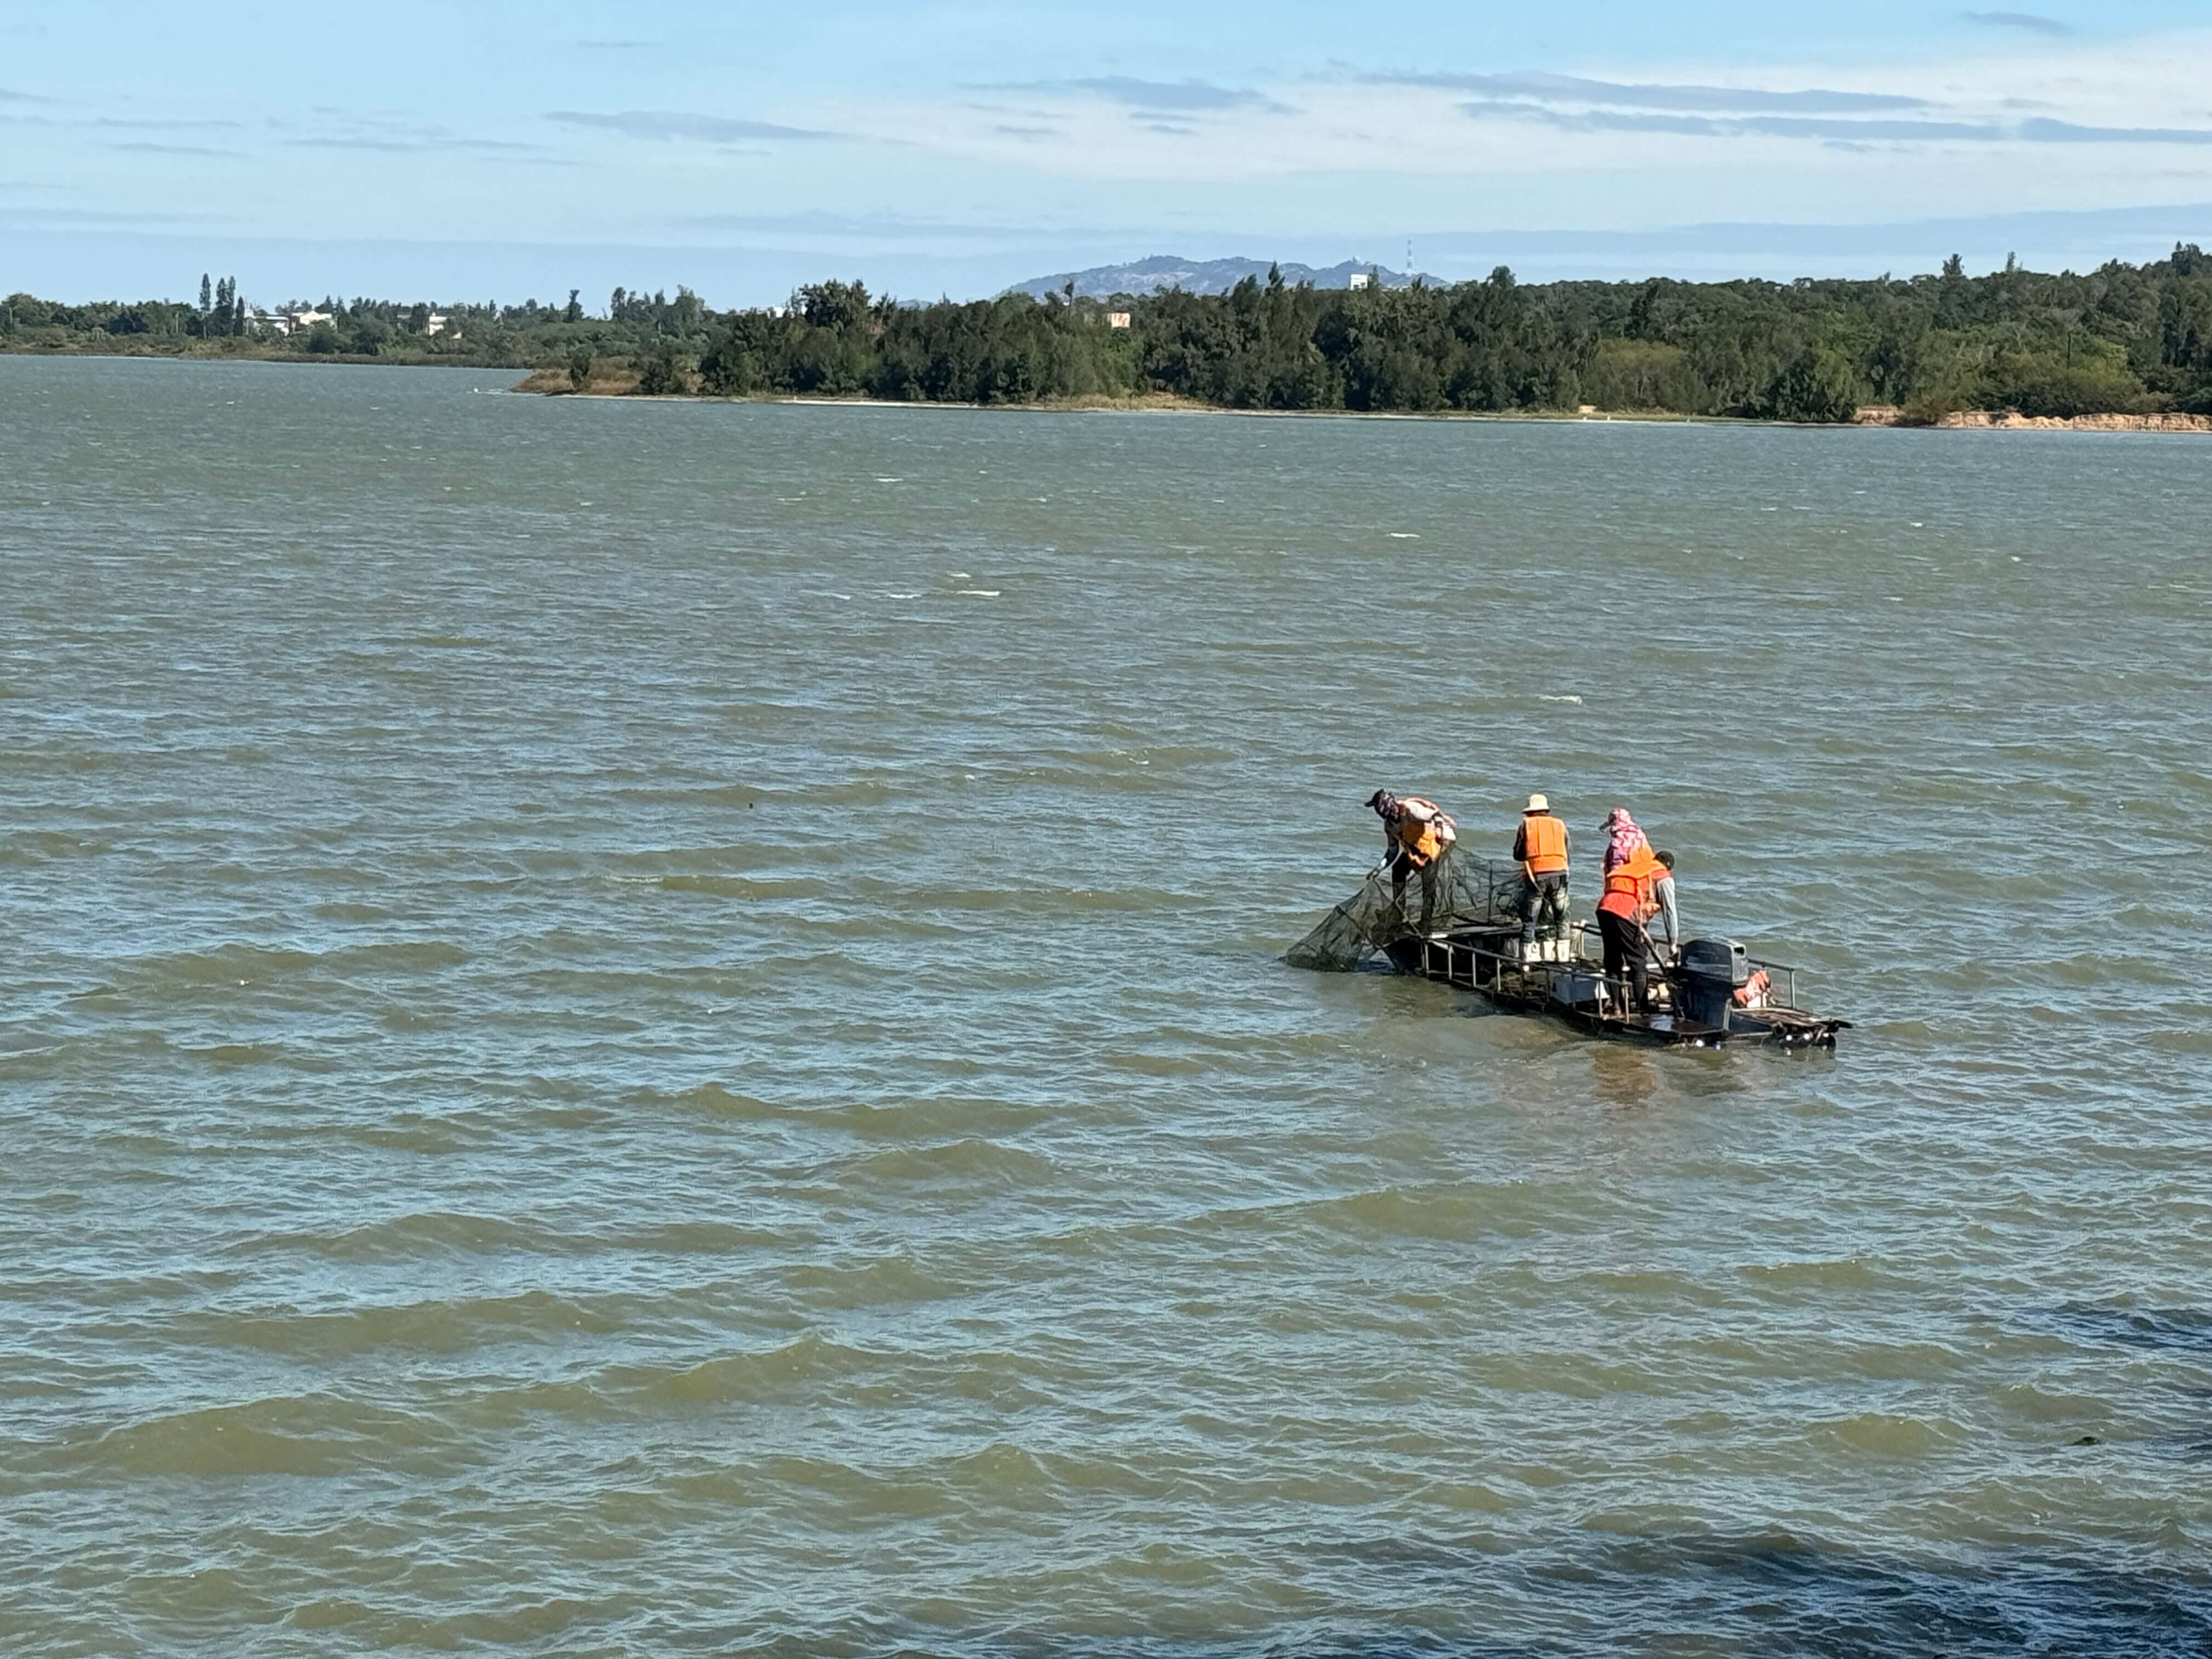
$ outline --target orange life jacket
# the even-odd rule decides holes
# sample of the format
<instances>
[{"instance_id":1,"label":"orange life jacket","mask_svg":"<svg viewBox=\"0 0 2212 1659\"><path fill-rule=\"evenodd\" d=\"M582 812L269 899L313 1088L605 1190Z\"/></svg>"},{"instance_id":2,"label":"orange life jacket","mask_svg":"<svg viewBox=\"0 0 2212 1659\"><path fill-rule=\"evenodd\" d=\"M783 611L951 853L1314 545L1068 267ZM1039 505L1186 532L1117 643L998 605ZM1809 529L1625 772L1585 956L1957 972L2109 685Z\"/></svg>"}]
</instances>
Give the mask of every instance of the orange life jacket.
<instances>
[{"instance_id":1,"label":"orange life jacket","mask_svg":"<svg viewBox=\"0 0 2212 1659\"><path fill-rule=\"evenodd\" d=\"M1525 874L1531 878L1565 872L1569 869L1567 827L1560 818L1548 813L1532 813L1524 817L1522 829L1524 858L1522 865Z\"/></svg>"},{"instance_id":2,"label":"orange life jacket","mask_svg":"<svg viewBox=\"0 0 2212 1659\"><path fill-rule=\"evenodd\" d=\"M1657 878L1668 872L1645 842L1605 876L1603 893L1595 908L1642 923L1650 920L1660 908L1653 892Z\"/></svg>"},{"instance_id":3,"label":"orange life jacket","mask_svg":"<svg viewBox=\"0 0 2212 1659\"><path fill-rule=\"evenodd\" d=\"M1406 798L1401 804L1406 809L1397 824L1398 837L1414 868L1420 868L1435 860L1455 837L1451 819L1432 803L1420 798Z\"/></svg>"}]
</instances>

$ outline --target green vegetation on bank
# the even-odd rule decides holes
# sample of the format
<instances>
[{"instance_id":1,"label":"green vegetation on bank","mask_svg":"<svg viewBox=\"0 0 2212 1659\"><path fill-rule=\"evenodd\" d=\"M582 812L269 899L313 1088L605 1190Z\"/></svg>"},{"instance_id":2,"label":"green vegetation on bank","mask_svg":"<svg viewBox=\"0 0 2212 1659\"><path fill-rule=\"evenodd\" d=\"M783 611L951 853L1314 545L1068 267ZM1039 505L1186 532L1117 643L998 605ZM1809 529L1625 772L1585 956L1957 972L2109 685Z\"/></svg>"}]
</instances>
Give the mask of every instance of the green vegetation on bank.
<instances>
[{"instance_id":1,"label":"green vegetation on bank","mask_svg":"<svg viewBox=\"0 0 2212 1659\"><path fill-rule=\"evenodd\" d=\"M72 307L17 292L0 301L0 350L315 361L319 360L526 368L562 362L574 349L624 359L645 356L661 339L703 340L711 313L695 294L681 288L674 299L615 289L606 315L590 316L574 289L564 304L432 303L330 298L263 311L243 301L234 279L200 277L198 304L164 301L102 301Z\"/></svg>"},{"instance_id":2,"label":"green vegetation on bank","mask_svg":"<svg viewBox=\"0 0 2212 1659\"><path fill-rule=\"evenodd\" d=\"M0 303L0 349L442 362L534 368L539 389L832 396L991 404L1161 395L1235 409L1498 411L1596 408L1815 421L1848 420L1860 404L1898 405L1911 421L1972 409L2054 416L2212 411L2212 258L2191 244L2157 263L2048 276L2017 267L1969 277L1954 256L1939 273L1910 279L1520 283L1502 266L1486 279L1448 287L1331 290L1249 279L1223 296L1168 293L1100 302L1073 295L908 305L872 296L857 282L808 285L786 307L715 313L684 289L674 299L615 290L605 315L587 315L573 291L564 306L443 306L326 300L284 334L238 299L235 283L202 284L200 302L60 306L18 294Z\"/></svg>"}]
</instances>

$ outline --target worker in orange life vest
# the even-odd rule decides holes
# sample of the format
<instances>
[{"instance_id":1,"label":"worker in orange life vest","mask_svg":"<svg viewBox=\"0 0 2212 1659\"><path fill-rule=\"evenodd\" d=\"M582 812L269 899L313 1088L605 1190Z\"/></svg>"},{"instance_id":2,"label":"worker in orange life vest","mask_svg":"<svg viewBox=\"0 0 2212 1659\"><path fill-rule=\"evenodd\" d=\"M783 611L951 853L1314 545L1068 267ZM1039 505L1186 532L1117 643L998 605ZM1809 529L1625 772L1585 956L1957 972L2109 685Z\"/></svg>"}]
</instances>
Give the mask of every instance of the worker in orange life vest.
<instances>
[{"instance_id":1,"label":"worker in orange life vest","mask_svg":"<svg viewBox=\"0 0 2212 1659\"><path fill-rule=\"evenodd\" d=\"M1645 1012L1648 993L1648 961L1652 945L1644 926L1662 908L1656 888L1660 879L1669 875L1671 866L1652 852L1647 841L1638 841L1625 857L1607 869L1596 909L1603 944L1605 972L1612 984L1623 991L1622 1012L1632 1015Z\"/></svg>"},{"instance_id":2,"label":"worker in orange life vest","mask_svg":"<svg viewBox=\"0 0 2212 1659\"><path fill-rule=\"evenodd\" d=\"M1522 871L1519 907L1523 923L1522 939L1524 956L1537 937L1540 916L1543 933L1548 940L1566 938L1569 914L1570 837L1565 823L1551 812L1546 794L1530 794L1511 854Z\"/></svg>"},{"instance_id":3,"label":"worker in orange life vest","mask_svg":"<svg viewBox=\"0 0 2212 1659\"><path fill-rule=\"evenodd\" d=\"M1455 822L1432 802L1419 797L1398 798L1379 788L1365 804L1382 818L1386 837L1385 860L1392 879L1394 902L1402 915L1404 890L1409 875L1419 874L1422 884L1421 933L1430 932L1436 907L1436 865L1456 839Z\"/></svg>"}]
</instances>

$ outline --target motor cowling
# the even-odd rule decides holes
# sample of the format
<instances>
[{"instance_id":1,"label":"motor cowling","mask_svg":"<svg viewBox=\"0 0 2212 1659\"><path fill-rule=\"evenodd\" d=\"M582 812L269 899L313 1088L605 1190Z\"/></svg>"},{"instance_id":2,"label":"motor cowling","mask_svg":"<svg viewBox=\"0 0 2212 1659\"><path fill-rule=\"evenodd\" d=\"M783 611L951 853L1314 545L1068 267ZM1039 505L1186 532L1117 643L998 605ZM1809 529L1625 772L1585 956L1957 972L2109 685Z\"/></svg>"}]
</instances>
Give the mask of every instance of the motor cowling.
<instances>
[{"instance_id":1,"label":"motor cowling","mask_svg":"<svg viewBox=\"0 0 2212 1659\"><path fill-rule=\"evenodd\" d=\"M1735 940L1701 939L1686 941L1681 947L1680 966L1683 991L1683 1014L1698 1024L1726 1030L1735 990L1749 983L1752 971L1744 944Z\"/></svg>"}]
</instances>

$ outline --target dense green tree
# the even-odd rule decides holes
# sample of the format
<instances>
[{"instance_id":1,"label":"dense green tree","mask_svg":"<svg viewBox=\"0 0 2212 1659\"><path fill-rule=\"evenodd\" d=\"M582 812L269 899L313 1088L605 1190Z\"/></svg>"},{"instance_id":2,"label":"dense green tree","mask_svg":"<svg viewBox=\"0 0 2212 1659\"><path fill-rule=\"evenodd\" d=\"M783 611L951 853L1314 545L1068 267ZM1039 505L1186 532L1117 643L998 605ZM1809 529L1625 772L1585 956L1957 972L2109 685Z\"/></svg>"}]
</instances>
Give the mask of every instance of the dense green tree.
<instances>
[{"instance_id":1,"label":"dense green tree","mask_svg":"<svg viewBox=\"0 0 2212 1659\"><path fill-rule=\"evenodd\" d=\"M1763 412L1775 419L1797 422L1836 422L1850 421L1855 416L1858 395L1856 378L1849 363L1837 352L1826 347L1808 346L1774 379L1766 394Z\"/></svg>"},{"instance_id":2,"label":"dense green tree","mask_svg":"<svg viewBox=\"0 0 2212 1659\"><path fill-rule=\"evenodd\" d=\"M778 355L781 337L788 331L788 319L767 312L750 311L728 315L699 362L702 389L714 396L747 396L763 385L763 363Z\"/></svg>"},{"instance_id":3,"label":"dense green tree","mask_svg":"<svg viewBox=\"0 0 2212 1659\"><path fill-rule=\"evenodd\" d=\"M662 395L678 394L690 391L689 374L678 348L673 341L663 341L653 348L639 369L638 391L641 395Z\"/></svg>"},{"instance_id":4,"label":"dense green tree","mask_svg":"<svg viewBox=\"0 0 2212 1659\"><path fill-rule=\"evenodd\" d=\"M430 304L357 297L319 302L336 322L285 335L249 330L237 279L205 277L196 304L155 301L65 306L18 294L0 305L0 337L10 349L291 355L528 366L561 371L580 351L594 363L625 365L650 387L690 383L720 395L807 393L990 403L1153 392L1239 408L1503 411L1572 408L1577 403L1690 413L1832 420L1867 398L1929 419L1955 409L2212 410L2212 258L2180 244L2168 258L2137 267L2112 261L2086 275L2035 273L2019 265L1972 277L1955 255L1936 273L1902 280L1521 284L1507 269L1451 287L1322 291L1285 282L1279 269L1210 297L1175 291L1100 302L1065 287L1045 297L911 305L873 295L856 280L806 285L783 307L714 313L690 290L614 289L605 318L586 317L574 289L562 304L443 303L441 331L429 334ZM1109 313L1128 313L1133 326L1110 326Z\"/></svg>"}]
</instances>

